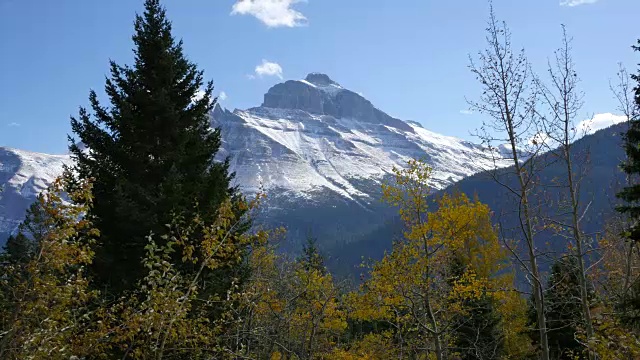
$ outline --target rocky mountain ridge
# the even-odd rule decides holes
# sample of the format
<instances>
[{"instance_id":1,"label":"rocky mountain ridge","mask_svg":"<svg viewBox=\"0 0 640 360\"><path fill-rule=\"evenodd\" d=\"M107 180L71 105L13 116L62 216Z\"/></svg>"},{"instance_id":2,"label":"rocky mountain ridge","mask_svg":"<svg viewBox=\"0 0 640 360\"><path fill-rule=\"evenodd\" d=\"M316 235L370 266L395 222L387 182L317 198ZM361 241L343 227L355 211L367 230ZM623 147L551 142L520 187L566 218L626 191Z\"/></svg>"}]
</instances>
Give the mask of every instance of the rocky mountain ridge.
<instances>
[{"instance_id":1,"label":"rocky mountain ridge","mask_svg":"<svg viewBox=\"0 0 640 360\"><path fill-rule=\"evenodd\" d=\"M221 128L223 140L219 158L230 157L232 170L236 173L236 182L245 193L265 192L268 197L265 210L268 224L287 224L292 234L313 233L320 237L334 236L340 232L343 241L347 241L357 226L367 228L384 219L387 213L377 211L384 207L380 202L380 185L391 173L393 167L402 167L411 158L423 159L433 167L432 185L436 189L442 189L474 173L508 165L500 156L479 145L460 139L431 132L416 122L401 120L388 115L359 94L343 87L325 74L311 73L305 79L285 81L270 88L261 106L248 109L229 111L217 105L212 114L212 126ZM28 204L61 172L63 164L71 162L69 156L40 154L0 147L0 181L5 187L0 204L0 240L10 233L20 221Z\"/></svg>"}]
</instances>

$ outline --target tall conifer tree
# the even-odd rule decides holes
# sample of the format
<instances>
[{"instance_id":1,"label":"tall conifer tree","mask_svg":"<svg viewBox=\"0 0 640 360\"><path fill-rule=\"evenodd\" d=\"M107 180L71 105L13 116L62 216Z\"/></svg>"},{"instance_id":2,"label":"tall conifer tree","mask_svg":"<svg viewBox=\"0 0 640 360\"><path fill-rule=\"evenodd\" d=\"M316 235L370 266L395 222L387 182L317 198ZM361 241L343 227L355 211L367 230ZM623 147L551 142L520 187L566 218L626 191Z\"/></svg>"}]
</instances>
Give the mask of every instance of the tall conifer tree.
<instances>
[{"instance_id":1,"label":"tall conifer tree","mask_svg":"<svg viewBox=\"0 0 640 360\"><path fill-rule=\"evenodd\" d=\"M552 266L546 289L546 294L548 303L547 310L547 322L550 329L548 335L550 350L553 359L588 359L586 348L577 339L577 334L584 331L585 326L581 311L578 261L574 255L558 259ZM531 306L529 318L533 327L537 327L535 311ZM593 299L593 287L587 283L589 300ZM538 340L533 335L533 341Z\"/></svg>"},{"instance_id":2,"label":"tall conifer tree","mask_svg":"<svg viewBox=\"0 0 640 360\"><path fill-rule=\"evenodd\" d=\"M483 359L490 359L501 358L505 352L504 336L501 326L501 319L497 307L497 301L485 291L480 297L461 300L459 305L463 309L462 313L453 315L452 345L460 360ZM450 260L449 268L450 274L449 283L453 286L455 281L460 280L470 269L461 256L454 255Z\"/></svg>"},{"instance_id":3,"label":"tall conifer tree","mask_svg":"<svg viewBox=\"0 0 640 360\"><path fill-rule=\"evenodd\" d=\"M629 232L627 237L634 241L640 241L640 184L638 180L640 173L640 118L638 115L638 109L640 109L640 72L630 76L638 83L634 89L635 97L635 105L628 121L628 129L624 135L625 145L624 146L627 158L622 165L623 171L627 174L629 179L628 186L623 189L617 196L624 201L624 205L617 207L619 211L629 216L631 221ZM637 46L633 46L634 51L640 51L640 38Z\"/></svg>"},{"instance_id":4,"label":"tall conifer tree","mask_svg":"<svg viewBox=\"0 0 640 360\"><path fill-rule=\"evenodd\" d=\"M97 252L95 270L99 285L111 287L115 292L132 287L143 275L141 263L148 235L154 232L156 242L161 241L159 235L167 232L167 225L177 216L187 221L197 216L206 222L211 222L221 202L228 197L237 196L237 189L230 186L232 175L228 171L228 162L213 162L221 142L219 129L210 129L209 114L217 101L212 97L213 83L203 81L203 72L184 56L182 41L176 41L172 35L172 26L159 0L146 0L144 14L136 16L133 36L135 61L133 65L120 65L110 61L110 76L106 81L105 90L111 106L103 106L94 91L90 92L91 113L83 107L71 123L73 132L79 139L70 138L70 150L75 160L75 172L80 179L93 178L94 203L90 213L96 226L101 232L101 247ZM86 148L79 146L78 139Z\"/></svg>"},{"instance_id":5,"label":"tall conifer tree","mask_svg":"<svg viewBox=\"0 0 640 360\"><path fill-rule=\"evenodd\" d=\"M640 181L640 127L640 68L637 74L632 74L631 78L637 83L633 90L634 94L634 100L627 112L629 117L627 130L624 134L626 158L622 165L622 169L627 175L627 186L617 195L624 203L616 209L626 215L629 222L625 237L632 241L631 248L635 245L640 244ZM636 328L640 328L640 280L635 279L625 291L624 295L616 305L621 319L625 324ZM632 49L640 52L640 38Z\"/></svg>"},{"instance_id":6,"label":"tall conifer tree","mask_svg":"<svg viewBox=\"0 0 640 360\"><path fill-rule=\"evenodd\" d=\"M303 247L303 252L301 256L298 260L304 267L308 271L315 270L324 275L327 273L324 258L319 249L317 245L317 239L309 236L307 239L306 243Z\"/></svg>"}]
</instances>

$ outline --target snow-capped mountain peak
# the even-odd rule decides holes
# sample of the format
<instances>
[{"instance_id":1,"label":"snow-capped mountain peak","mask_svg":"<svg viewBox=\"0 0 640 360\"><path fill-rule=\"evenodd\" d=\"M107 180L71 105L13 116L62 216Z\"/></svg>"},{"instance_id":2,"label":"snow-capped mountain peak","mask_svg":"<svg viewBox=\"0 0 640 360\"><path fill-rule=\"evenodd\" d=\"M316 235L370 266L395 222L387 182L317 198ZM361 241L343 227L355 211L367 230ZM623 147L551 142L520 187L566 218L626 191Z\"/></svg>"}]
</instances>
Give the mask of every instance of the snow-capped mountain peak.
<instances>
[{"instance_id":1,"label":"snow-capped mountain peak","mask_svg":"<svg viewBox=\"0 0 640 360\"><path fill-rule=\"evenodd\" d=\"M311 73L303 80L298 80L304 84L312 87L319 90L324 93L328 94L330 96L334 96L345 89L339 84L331 79L328 75L320 73Z\"/></svg>"},{"instance_id":2,"label":"snow-capped mountain peak","mask_svg":"<svg viewBox=\"0 0 640 360\"><path fill-rule=\"evenodd\" d=\"M301 197L314 201L321 201L321 193L331 192L346 200L366 204L378 195L381 180L390 175L393 167L402 167L412 158L424 158L434 169L432 183L435 188L440 189L471 174L494 167L494 159L490 152L482 146L456 138L437 134L425 129L417 122L401 120L388 115L362 96L340 85L325 74L311 73L303 80L291 80L275 85L268 90L260 107L230 112L222 109L214 110L213 125L222 127L224 155L230 157L240 186L250 193L261 189L282 194L285 198L296 199Z\"/></svg>"},{"instance_id":3,"label":"snow-capped mountain peak","mask_svg":"<svg viewBox=\"0 0 640 360\"><path fill-rule=\"evenodd\" d=\"M327 75L322 73L314 72L315 73L311 73L306 76L305 81L306 81L317 86L330 86L341 87L338 83L334 81Z\"/></svg>"},{"instance_id":4,"label":"snow-capped mountain peak","mask_svg":"<svg viewBox=\"0 0 640 360\"><path fill-rule=\"evenodd\" d=\"M342 86L325 74L311 73L303 80L289 80L271 87L265 95L261 106L232 112L217 105L211 113L212 127L221 127L222 143L218 159L229 157L232 171L236 173L235 181L245 193L267 192L269 216L274 216L274 209L282 209L286 218L291 207L321 209L327 208L360 209L372 213L375 206L380 206L380 184L391 176L393 167L403 167L412 158L424 159L433 169L431 183L435 189L441 189L467 176L483 170L495 168L494 156L484 147L464 140L431 132L416 122L401 120L388 115L362 96ZM36 194L44 189L62 170L62 165L70 162L70 157L38 154L0 148L0 184L6 188L0 199L0 235L13 231ZM510 165L505 160L497 166Z\"/></svg>"},{"instance_id":5,"label":"snow-capped mountain peak","mask_svg":"<svg viewBox=\"0 0 640 360\"><path fill-rule=\"evenodd\" d=\"M397 128L404 131L412 131L412 127L405 122L390 116L377 108L369 101L357 93L342 87L326 75L318 73L311 73L303 80L292 80L272 86L264 96L262 108L267 108L299 110L316 115L327 115L335 118L350 119L368 123L385 125Z\"/></svg>"},{"instance_id":6,"label":"snow-capped mountain peak","mask_svg":"<svg viewBox=\"0 0 640 360\"><path fill-rule=\"evenodd\" d=\"M63 172L64 166L71 163L70 157L65 155L52 155L0 147L0 245L10 233L14 231L23 219L26 209L35 201L38 194L43 191Z\"/></svg>"}]
</instances>

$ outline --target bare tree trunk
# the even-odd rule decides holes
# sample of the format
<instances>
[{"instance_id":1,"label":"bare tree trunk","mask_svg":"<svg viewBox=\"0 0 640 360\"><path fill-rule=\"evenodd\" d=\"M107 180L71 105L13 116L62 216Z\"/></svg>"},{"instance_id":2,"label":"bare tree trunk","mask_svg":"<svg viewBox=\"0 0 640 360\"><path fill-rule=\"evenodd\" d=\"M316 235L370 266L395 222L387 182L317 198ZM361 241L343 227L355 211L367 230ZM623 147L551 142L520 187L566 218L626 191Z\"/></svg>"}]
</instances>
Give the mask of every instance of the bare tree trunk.
<instances>
[{"instance_id":1,"label":"bare tree trunk","mask_svg":"<svg viewBox=\"0 0 640 360\"><path fill-rule=\"evenodd\" d=\"M639 118L640 110L635 99L635 89L631 83L632 77L624 66L620 62L617 74L618 79L616 84L610 84L610 89L618 101L618 109L627 118L625 131L629 131L630 127L630 120ZM632 281L634 259L633 258L636 243L632 241L628 242L626 240L624 244L625 254L625 265L623 269L623 282L620 297L621 303L627 303ZM625 178L626 186L632 186L632 179L630 174L625 173ZM623 228L627 226L630 221L628 216L623 215L622 220ZM625 151L624 161L628 167L631 161Z\"/></svg>"},{"instance_id":2,"label":"bare tree trunk","mask_svg":"<svg viewBox=\"0 0 640 360\"><path fill-rule=\"evenodd\" d=\"M571 160L567 160L569 182L570 192L571 191L573 231L576 244L576 248L575 250L579 268L579 276L581 299L581 303L587 336L587 343L594 337L593 322L589 302L589 296L584 258L585 253L582 235L579 225L579 206L573 181L572 169L571 164ZM590 360L594 357L593 353L590 350L589 355Z\"/></svg>"},{"instance_id":3,"label":"bare tree trunk","mask_svg":"<svg viewBox=\"0 0 640 360\"><path fill-rule=\"evenodd\" d=\"M424 305L426 309L426 315L428 316L428 320L431 326L431 333L434 341L436 356L437 360L444 360L445 356L440 331L437 320L434 313L430 295L430 290L426 289L425 293L426 295L424 299L425 303ZM430 256L430 255L426 246L426 239L425 242L425 248L426 256ZM429 267L427 267L427 274L430 272Z\"/></svg>"},{"instance_id":4,"label":"bare tree trunk","mask_svg":"<svg viewBox=\"0 0 640 360\"><path fill-rule=\"evenodd\" d=\"M582 100L583 96L577 87L579 81L571 55L571 40L567 36L566 29L563 25L562 47L555 52L555 64L549 63L548 70L550 77L551 84L549 88L539 79L534 80L548 108L549 116L543 116L545 146L563 163L566 171L566 187L569 203L571 222L568 226L571 230L571 235L575 243L574 254L578 264L581 308L588 343L594 336L593 322L589 302L589 292L585 267L585 256L586 252L583 233L580 228L581 206L578 193L580 180L577 176L572 153L572 144L576 137L577 130L574 121L583 104ZM589 359L594 358L594 354L589 350Z\"/></svg>"},{"instance_id":5,"label":"bare tree trunk","mask_svg":"<svg viewBox=\"0 0 640 360\"><path fill-rule=\"evenodd\" d=\"M525 223L524 230L530 265L530 271L533 278L533 293L539 330L540 342L543 360L549 360L549 347L548 342L545 311L544 292L539 270L535 248L532 218L529 204L527 187L520 164L518 160L517 151L515 147L514 137L509 134L513 148L515 166L520 188L521 202L523 211L523 215Z\"/></svg>"},{"instance_id":6,"label":"bare tree trunk","mask_svg":"<svg viewBox=\"0 0 640 360\"><path fill-rule=\"evenodd\" d=\"M515 55L511 47L510 33L505 23L499 24L491 7L486 40L489 47L479 53L479 62L478 67L471 58L470 68L483 87L483 92L479 102L469 102L472 108L491 117L492 121L484 123L479 135L491 150L496 140L507 141L511 149L510 158L502 159L511 161L515 169L516 187L512 186L499 180L498 175L494 175L494 179L516 196L520 225L521 235L525 242L529 265L523 267L532 279L533 294L539 329L539 337L542 359L549 360L549 348L548 344L543 285L537 261L538 255L535 248L534 215L531 208L530 193L533 187L536 157L541 147L537 147L530 155L529 159L523 162L520 158L520 149L536 134L530 130L535 127L535 98L528 95L528 63L522 51ZM495 132L501 134L503 138L496 138Z\"/></svg>"},{"instance_id":7,"label":"bare tree trunk","mask_svg":"<svg viewBox=\"0 0 640 360\"><path fill-rule=\"evenodd\" d=\"M572 207L572 225L574 238L576 243L575 254L578 260L581 303L583 315L583 319L586 328L587 342L589 342L594 336L593 322L589 302L589 293L587 283L587 278L585 268L585 263L584 259L585 253L583 239L579 225L579 205L576 193L576 187L574 186L572 164L570 154L567 154L567 168ZM589 359L594 359L594 354L589 350ZM569 147L566 148L568 153Z\"/></svg>"}]
</instances>

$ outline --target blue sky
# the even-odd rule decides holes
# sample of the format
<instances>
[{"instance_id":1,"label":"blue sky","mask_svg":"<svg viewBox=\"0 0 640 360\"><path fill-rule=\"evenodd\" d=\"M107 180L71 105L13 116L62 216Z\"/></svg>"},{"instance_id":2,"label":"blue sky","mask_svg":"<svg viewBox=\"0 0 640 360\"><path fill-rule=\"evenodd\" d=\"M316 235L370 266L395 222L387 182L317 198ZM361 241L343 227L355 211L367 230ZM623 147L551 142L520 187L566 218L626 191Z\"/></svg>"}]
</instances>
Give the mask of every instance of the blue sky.
<instances>
[{"instance_id":1,"label":"blue sky","mask_svg":"<svg viewBox=\"0 0 640 360\"><path fill-rule=\"evenodd\" d=\"M474 140L468 133L480 125L481 117L476 114L462 114L467 107L465 97L476 98L479 88L468 68L468 56L483 48L488 5L481 0L164 0L176 36L183 39L186 54L204 70L205 74L226 97L221 103L229 109L258 106L269 87L283 79L300 79L310 72L324 72L347 88L360 92L382 110L401 119L419 121L429 130ZM0 0L0 145L50 153L66 153L69 116L77 113L78 106L87 106L89 89L102 90L109 59L130 64L134 14L142 10L142 0ZM640 59L630 48L638 36L637 15L640 11L640 0L493 0L498 16L509 23L515 47L524 47L535 69L544 70L547 58L560 43L560 24L565 24L574 41L574 54L585 95L584 119L603 113L615 112L616 104L609 90L609 82L615 75L619 61L633 71Z\"/></svg>"}]
</instances>

